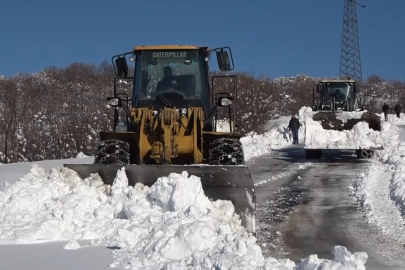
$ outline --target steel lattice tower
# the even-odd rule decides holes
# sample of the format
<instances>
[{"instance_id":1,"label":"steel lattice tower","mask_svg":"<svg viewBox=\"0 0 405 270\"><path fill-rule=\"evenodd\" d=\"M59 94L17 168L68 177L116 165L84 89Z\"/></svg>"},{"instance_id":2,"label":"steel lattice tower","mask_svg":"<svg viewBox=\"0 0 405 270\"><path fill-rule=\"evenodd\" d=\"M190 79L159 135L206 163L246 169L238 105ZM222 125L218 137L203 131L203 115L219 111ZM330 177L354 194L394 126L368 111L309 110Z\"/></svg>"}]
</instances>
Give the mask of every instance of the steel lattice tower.
<instances>
[{"instance_id":1,"label":"steel lattice tower","mask_svg":"<svg viewBox=\"0 0 405 270\"><path fill-rule=\"evenodd\" d=\"M357 17L356 10L356 5L363 7L366 7L355 2L357 0L344 0L343 24L342 31L341 57L340 62L340 78L346 78L349 76L354 79L360 83L362 82L362 74L359 42L358 31Z\"/></svg>"}]
</instances>

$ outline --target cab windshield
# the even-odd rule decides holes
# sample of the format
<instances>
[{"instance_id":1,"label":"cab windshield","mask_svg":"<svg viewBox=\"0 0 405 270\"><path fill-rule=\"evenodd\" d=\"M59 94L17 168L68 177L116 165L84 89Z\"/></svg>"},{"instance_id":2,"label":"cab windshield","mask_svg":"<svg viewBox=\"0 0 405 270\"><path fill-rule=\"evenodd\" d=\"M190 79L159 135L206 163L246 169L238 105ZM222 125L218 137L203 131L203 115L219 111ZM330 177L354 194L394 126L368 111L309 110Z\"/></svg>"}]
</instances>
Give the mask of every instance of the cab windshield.
<instances>
[{"instance_id":1,"label":"cab windshield","mask_svg":"<svg viewBox=\"0 0 405 270\"><path fill-rule=\"evenodd\" d=\"M342 102L347 100L350 95L351 87L348 83L332 83L328 85L326 89L329 96L334 97L337 102Z\"/></svg>"},{"instance_id":2,"label":"cab windshield","mask_svg":"<svg viewBox=\"0 0 405 270\"><path fill-rule=\"evenodd\" d=\"M201 78L198 59L198 51L186 50L172 50L168 51L142 51L141 72L142 76L141 83L140 100L154 100L158 94L171 93L175 93L182 96L185 100L189 99L200 99L202 90Z\"/></svg>"}]
</instances>

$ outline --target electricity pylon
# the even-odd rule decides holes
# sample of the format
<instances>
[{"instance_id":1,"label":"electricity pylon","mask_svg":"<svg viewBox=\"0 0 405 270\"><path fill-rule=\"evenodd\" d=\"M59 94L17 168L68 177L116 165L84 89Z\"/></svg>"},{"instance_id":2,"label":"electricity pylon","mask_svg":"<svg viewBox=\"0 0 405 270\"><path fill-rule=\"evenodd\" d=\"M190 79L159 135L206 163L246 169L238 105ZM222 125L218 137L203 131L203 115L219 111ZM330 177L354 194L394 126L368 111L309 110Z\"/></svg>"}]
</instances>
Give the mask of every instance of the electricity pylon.
<instances>
[{"instance_id":1,"label":"electricity pylon","mask_svg":"<svg viewBox=\"0 0 405 270\"><path fill-rule=\"evenodd\" d=\"M358 31L357 17L356 10L356 6L358 5L364 8L366 6L356 3L356 0L345 0L344 7L343 17L342 38L341 48L340 71L340 78L345 79L349 76L353 79L360 83L362 82L362 74L359 42Z\"/></svg>"}]
</instances>

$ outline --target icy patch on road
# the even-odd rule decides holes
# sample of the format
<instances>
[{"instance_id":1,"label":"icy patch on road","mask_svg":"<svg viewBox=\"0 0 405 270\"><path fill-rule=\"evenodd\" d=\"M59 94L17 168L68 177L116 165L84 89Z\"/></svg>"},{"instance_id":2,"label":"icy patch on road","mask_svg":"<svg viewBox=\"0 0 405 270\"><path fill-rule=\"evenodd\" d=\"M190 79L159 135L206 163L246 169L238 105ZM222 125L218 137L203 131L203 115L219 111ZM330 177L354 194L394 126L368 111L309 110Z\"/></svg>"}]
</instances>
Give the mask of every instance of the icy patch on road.
<instances>
[{"instance_id":1,"label":"icy patch on road","mask_svg":"<svg viewBox=\"0 0 405 270\"><path fill-rule=\"evenodd\" d=\"M280 179L290 175L294 174L298 172L298 170L302 170L310 167L319 166L319 165L309 162L305 162L307 163L301 164L299 165L297 169L291 169L285 172L284 172L274 175L267 179L260 180L256 183L254 184L256 187L260 185L266 184L266 183Z\"/></svg>"}]
</instances>

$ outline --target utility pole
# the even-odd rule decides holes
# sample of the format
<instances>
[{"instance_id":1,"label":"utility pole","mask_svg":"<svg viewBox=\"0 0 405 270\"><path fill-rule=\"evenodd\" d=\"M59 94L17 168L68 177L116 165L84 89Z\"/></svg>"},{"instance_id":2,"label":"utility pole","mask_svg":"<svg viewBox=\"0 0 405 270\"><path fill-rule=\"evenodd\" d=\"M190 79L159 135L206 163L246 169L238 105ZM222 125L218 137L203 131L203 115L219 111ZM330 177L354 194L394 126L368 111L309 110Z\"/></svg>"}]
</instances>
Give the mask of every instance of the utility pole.
<instances>
[{"instance_id":1,"label":"utility pole","mask_svg":"<svg viewBox=\"0 0 405 270\"><path fill-rule=\"evenodd\" d=\"M343 19L341 48L340 71L340 79L347 79L348 76L360 83L362 82L362 74L359 42L357 18L356 9L357 4L363 8L366 6L356 3L356 0L344 0L344 6Z\"/></svg>"}]
</instances>

